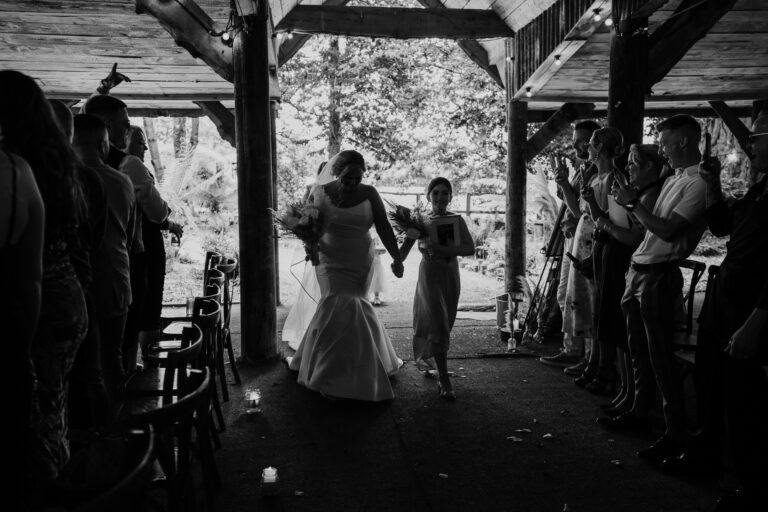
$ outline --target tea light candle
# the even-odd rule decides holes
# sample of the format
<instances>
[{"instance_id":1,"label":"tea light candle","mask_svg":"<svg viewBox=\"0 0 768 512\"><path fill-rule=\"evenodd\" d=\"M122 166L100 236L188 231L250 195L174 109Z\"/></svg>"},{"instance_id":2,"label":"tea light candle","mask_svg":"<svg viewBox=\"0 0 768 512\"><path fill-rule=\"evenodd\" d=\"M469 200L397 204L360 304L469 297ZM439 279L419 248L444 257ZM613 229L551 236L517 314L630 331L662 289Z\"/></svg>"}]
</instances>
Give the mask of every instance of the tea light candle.
<instances>
[{"instance_id":1,"label":"tea light candle","mask_svg":"<svg viewBox=\"0 0 768 512\"><path fill-rule=\"evenodd\" d=\"M277 475L277 469L270 466L263 469L262 476L262 481L265 483L276 483L278 478Z\"/></svg>"}]
</instances>

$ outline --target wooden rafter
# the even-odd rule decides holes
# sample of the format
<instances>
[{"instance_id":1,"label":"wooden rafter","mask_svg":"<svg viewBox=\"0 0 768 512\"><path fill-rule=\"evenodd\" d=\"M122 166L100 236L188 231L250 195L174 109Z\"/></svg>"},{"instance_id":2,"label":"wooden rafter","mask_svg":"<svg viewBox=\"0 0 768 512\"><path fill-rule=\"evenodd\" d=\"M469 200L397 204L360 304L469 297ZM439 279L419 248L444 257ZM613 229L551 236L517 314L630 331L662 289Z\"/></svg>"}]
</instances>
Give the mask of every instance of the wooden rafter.
<instances>
[{"instance_id":1,"label":"wooden rafter","mask_svg":"<svg viewBox=\"0 0 768 512\"><path fill-rule=\"evenodd\" d=\"M497 67L489 61L488 53L478 41L471 39L460 39L456 41L458 45L473 62L488 73L488 74L499 86L503 88L504 84ZM418 0L420 4L427 8L436 9L446 9L445 5L439 0Z\"/></svg>"},{"instance_id":2,"label":"wooden rafter","mask_svg":"<svg viewBox=\"0 0 768 512\"><path fill-rule=\"evenodd\" d=\"M710 101L709 103L712 108L718 115L734 136L742 150L747 154L747 141L750 131L739 118L736 112L734 112L724 101Z\"/></svg>"},{"instance_id":3,"label":"wooden rafter","mask_svg":"<svg viewBox=\"0 0 768 512\"><path fill-rule=\"evenodd\" d=\"M196 101L195 104L199 106L201 110L214 124L220 136L229 143L232 147L236 147L235 117L234 113L220 102L214 101Z\"/></svg>"},{"instance_id":4,"label":"wooden rafter","mask_svg":"<svg viewBox=\"0 0 768 512\"><path fill-rule=\"evenodd\" d=\"M279 47L278 56L278 65L282 66L296 54L312 36L311 34L295 34L292 38L283 40ZM322 5L335 6L344 6L351 0L325 0Z\"/></svg>"},{"instance_id":5,"label":"wooden rafter","mask_svg":"<svg viewBox=\"0 0 768 512\"><path fill-rule=\"evenodd\" d=\"M277 30L290 30L308 33L327 33L339 35L372 37L407 38L432 38L471 39L501 37L512 37L515 33L492 10L396 8L298 5L276 26Z\"/></svg>"},{"instance_id":6,"label":"wooden rafter","mask_svg":"<svg viewBox=\"0 0 768 512\"><path fill-rule=\"evenodd\" d=\"M547 58L521 86L519 90L515 91L514 99L526 100L528 93L535 96L563 66L568 60L578 52L587 42L592 34L601 26L602 22L593 21L594 10L598 10L603 16L610 16L611 4L610 0L597 0L591 4L563 39L550 54L551 58ZM559 63L556 62L555 56L559 56Z\"/></svg>"},{"instance_id":7,"label":"wooden rafter","mask_svg":"<svg viewBox=\"0 0 768 512\"><path fill-rule=\"evenodd\" d=\"M153 16L173 38L176 43L187 50L193 57L201 59L207 64L220 76L231 83L234 78L231 50L215 33L213 20L192 0L180 0L176 2L169 2L158 0L136 0L136 12L141 13L147 13Z\"/></svg>"},{"instance_id":8,"label":"wooden rafter","mask_svg":"<svg viewBox=\"0 0 768 512\"><path fill-rule=\"evenodd\" d=\"M665 22L651 34L649 44L647 89L650 90L652 86L662 80L673 67L680 61L696 42L703 38L722 16L732 9L737 0L711 0L704 2L697 0L684 0L680 5L673 16Z\"/></svg>"},{"instance_id":9,"label":"wooden rafter","mask_svg":"<svg viewBox=\"0 0 768 512\"><path fill-rule=\"evenodd\" d=\"M591 103L575 104L577 103L566 103L561 106L561 108L549 117L541 128L532 136L527 141L523 150L525 161L529 162L546 147L555 138L565 130L570 128L572 123L578 119L590 118L594 115L595 105Z\"/></svg>"}]
</instances>

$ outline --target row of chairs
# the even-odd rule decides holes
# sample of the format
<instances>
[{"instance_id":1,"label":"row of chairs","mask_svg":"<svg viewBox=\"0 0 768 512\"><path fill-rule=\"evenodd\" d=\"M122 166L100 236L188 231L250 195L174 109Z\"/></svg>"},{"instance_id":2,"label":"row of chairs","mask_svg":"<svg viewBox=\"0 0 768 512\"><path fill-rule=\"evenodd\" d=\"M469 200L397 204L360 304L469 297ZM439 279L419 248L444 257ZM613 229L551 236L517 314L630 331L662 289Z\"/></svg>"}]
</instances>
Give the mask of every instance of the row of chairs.
<instances>
[{"instance_id":1,"label":"row of chairs","mask_svg":"<svg viewBox=\"0 0 768 512\"><path fill-rule=\"evenodd\" d=\"M94 436L87 448L82 450L73 461L70 481L63 482L55 499L62 509L76 512L153 510L179 512L196 509L195 476L199 471L208 511L216 511L215 491L222 484L213 453L222 446L218 435L226 428L221 403L229 399L226 366L230 368L235 384L242 383L235 362L230 326L235 281L238 276L238 261L215 252L207 252L204 264L202 294L196 298L190 315L161 317L162 335L158 341L142 348L143 368L127 376L121 386L121 398L113 411L116 421L114 428ZM107 461L99 454L106 451L114 458Z\"/></svg>"}]
</instances>

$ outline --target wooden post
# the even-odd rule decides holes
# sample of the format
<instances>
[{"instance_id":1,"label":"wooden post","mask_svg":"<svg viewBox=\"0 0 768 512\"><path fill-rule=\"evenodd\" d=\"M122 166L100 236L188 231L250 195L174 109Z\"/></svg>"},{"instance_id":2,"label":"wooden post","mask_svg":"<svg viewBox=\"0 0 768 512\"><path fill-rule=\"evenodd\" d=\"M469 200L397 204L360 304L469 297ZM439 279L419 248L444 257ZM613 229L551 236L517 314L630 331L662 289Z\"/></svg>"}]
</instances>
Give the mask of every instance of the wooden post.
<instances>
[{"instance_id":1,"label":"wooden post","mask_svg":"<svg viewBox=\"0 0 768 512\"><path fill-rule=\"evenodd\" d=\"M470 218L471 212L471 193L467 193L466 196L466 216Z\"/></svg>"},{"instance_id":2,"label":"wooden post","mask_svg":"<svg viewBox=\"0 0 768 512\"><path fill-rule=\"evenodd\" d=\"M615 28L612 35L609 67L608 102L608 126L619 129L624 137L625 148L634 143L641 144L643 140L643 125L648 63L648 18L632 18L631 7L638 2L634 0L613 0L612 7ZM622 170L627 161L627 152L617 163Z\"/></svg>"},{"instance_id":3,"label":"wooden post","mask_svg":"<svg viewBox=\"0 0 768 512\"><path fill-rule=\"evenodd\" d=\"M508 101L508 154L507 159L506 228L505 269L505 286L508 294L517 289L514 284L517 276L526 276L526 184L527 172L525 156L525 149L527 137L527 103L516 100Z\"/></svg>"},{"instance_id":4,"label":"wooden post","mask_svg":"<svg viewBox=\"0 0 768 512\"><path fill-rule=\"evenodd\" d=\"M272 208L277 212L279 205L277 187L278 178L277 177L277 149L276 128L277 108L276 101L270 101L271 124L270 137L271 146L272 194ZM279 234L276 226L273 226L273 232L275 259L275 291L276 305L281 305L280 295L279 260Z\"/></svg>"},{"instance_id":5,"label":"wooden post","mask_svg":"<svg viewBox=\"0 0 768 512\"><path fill-rule=\"evenodd\" d=\"M272 193L271 116L270 100L269 43L269 6L267 0L255 0L249 3L256 6L255 13L236 17L237 28L233 46L238 184L241 278L241 346L243 359L247 362L274 358L278 355L276 337L275 257L272 216L269 210L273 203Z\"/></svg>"}]
</instances>

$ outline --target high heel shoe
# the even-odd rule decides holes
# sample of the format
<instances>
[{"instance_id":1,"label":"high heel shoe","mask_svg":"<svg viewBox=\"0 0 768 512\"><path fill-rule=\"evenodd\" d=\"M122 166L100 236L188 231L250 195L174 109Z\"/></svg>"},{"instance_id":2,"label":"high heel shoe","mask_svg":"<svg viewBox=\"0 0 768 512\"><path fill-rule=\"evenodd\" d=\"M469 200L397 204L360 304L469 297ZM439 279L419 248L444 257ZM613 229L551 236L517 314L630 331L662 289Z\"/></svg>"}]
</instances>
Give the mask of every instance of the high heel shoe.
<instances>
[{"instance_id":1,"label":"high heel shoe","mask_svg":"<svg viewBox=\"0 0 768 512\"><path fill-rule=\"evenodd\" d=\"M449 379L440 377L438 381L438 389L439 397L448 401L456 401L456 396L452 388L452 385Z\"/></svg>"},{"instance_id":2,"label":"high heel shoe","mask_svg":"<svg viewBox=\"0 0 768 512\"><path fill-rule=\"evenodd\" d=\"M594 394L614 393L618 382L618 374L614 367L609 367L607 368L601 368L598 372L594 379L585 386L588 391Z\"/></svg>"},{"instance_id":3,"label":"high heel shoe","mask_svg":"<svg viewBox=\"0 0 768 512\"><path fill-rule=\"evenodd\" d=\"M574 379L574 384L580 387L584 388L596 377L597 373L597 365L593 363L588 363L581 376Z\"/></svg>"}]
</instances>

